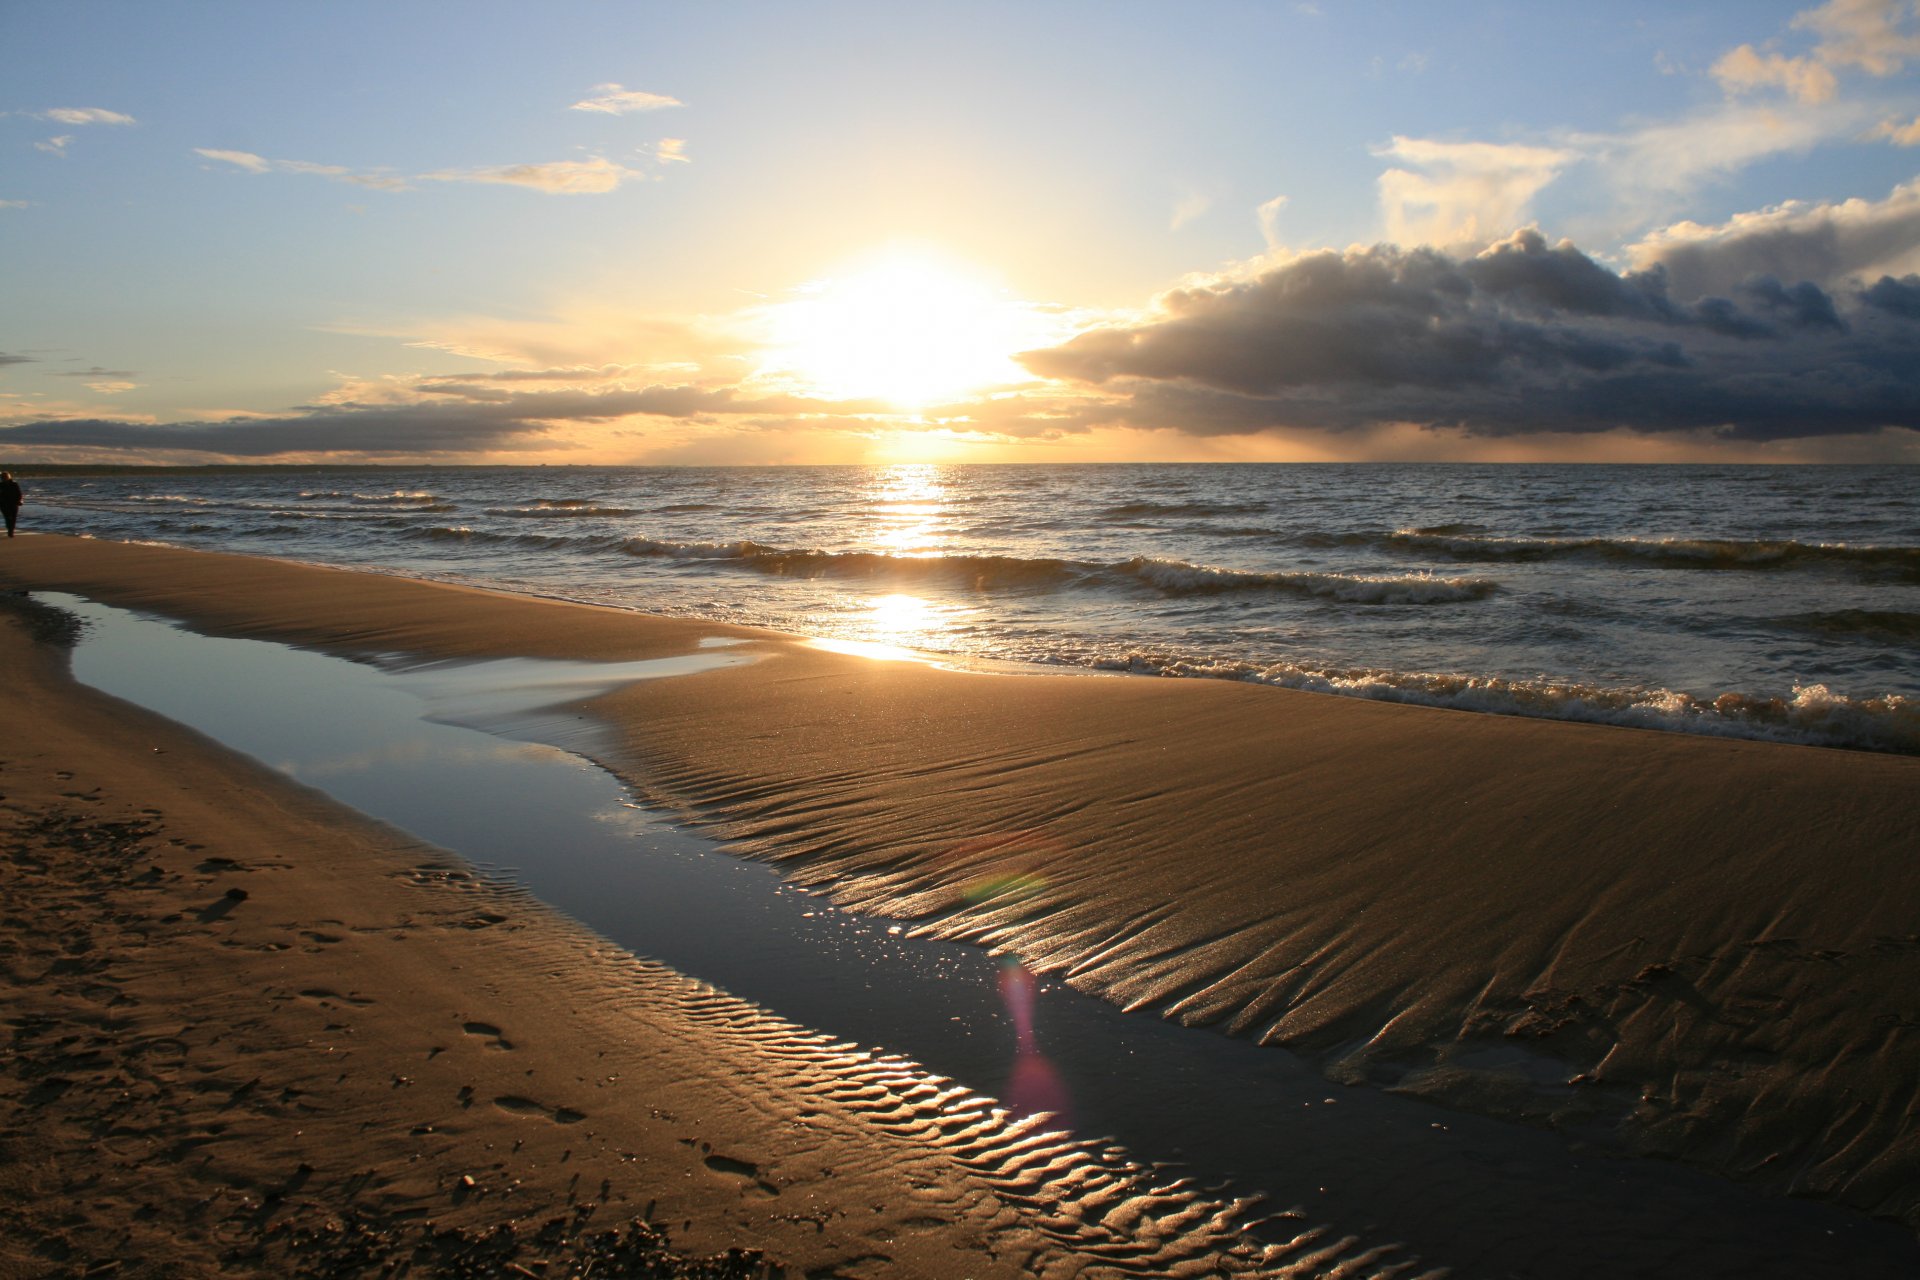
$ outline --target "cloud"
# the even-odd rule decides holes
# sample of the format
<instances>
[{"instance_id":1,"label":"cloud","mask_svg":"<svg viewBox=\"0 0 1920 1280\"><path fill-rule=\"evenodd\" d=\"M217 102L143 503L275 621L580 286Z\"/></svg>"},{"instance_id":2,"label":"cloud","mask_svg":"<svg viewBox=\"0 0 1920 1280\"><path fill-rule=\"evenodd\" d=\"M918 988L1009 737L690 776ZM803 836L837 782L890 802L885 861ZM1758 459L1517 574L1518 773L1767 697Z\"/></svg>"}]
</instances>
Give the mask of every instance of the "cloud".
<instances>
[{"instance_id":1,"label":"cloud","mask_svg":"<svg viewBox=\"0 0 1920 1280\"><path fill-rule=\"evenodd\" d=\"M1282 194L1273 197L1257 206L1256 215L1264 243L1268 252L1282 251L1283 243L1280 234L1280 216L1289 201L1289 196Z\"/></svg>"},{"instance_id":2,"label":"cloud","mask_svg":"<svg viewBox=\"0 0 1920 1280\"><path fill-rule=\"evenodd\" d=\"M579 426L601 426L632 418L672 419L678 422L872 413L883 407L869 402L834 402L785 395L743 396L729 388L671 385L593 390L575 387L521 391L438 380L432 388L392 386L390 401L352 401L311 406L294 413L213 421L151 423L89 417L41 418L0 428L0 450L27 447L208 455L241 459L326 455L396 458L567 451L586 447L575 433Z\"/></svg>"},{"instance_id":3,"label":"cloud","mask_svg":"<svg viewBox=\"0 0 1920 1280\"><path fill-rule=\"evenodd\" d=\"M1378 187L1387 238L1398 243L1477 247L1525 223L1529 202L1575 158L1575 153L1560 147L1472 142L1444 142L1396 136L1388 146L1376 150L1376 155L1402 162L1379 176Z\"/></svg>"},{"instance_id":4,"label":"cloud","mask_svg":"<svg viewBox=\"0 0 1920 1280\"><path fill-rule=\"evenodd\" d=\"M1873 136L1886 138L1895 145L1903 147L1920 146L1920 116L1910 122L1904 123L1892 119L1884 121L1873 130Z\"/></svg>"},{"instance_id":5,"label":"cloud","mask_svg":"<svg viewBox=\"0 0 1920 1280\"><path fill-rule=\"evenodd\" d=\"M39 114L41 118L60 123L78 126L97 124L128 126L138 123L134 117L102 108L63 108L49 109Z\"/></svg>"},{"instance_id":6,"label":"cloud","mask_svg":"<svg viewBox=\"0 0 1920 1280\"><path fill-rule=\"evenodd\" d=\"M1385 237L1400 244L1426 244L1458 250L1478 247L1530 221L1534 198L1553 184L1590 184L1608 211L1571 221L1571 229L1591 240L1609 240L1675 217L1698 188L1770 158L1871 137L1920 146L1920 118L1904 124L1910 101L1847 93L1845 72L1890 77L1920 57L1920 7L1911 0L1836 0L1798 14L1791 28L1813 34L1812 45L1788 53L1768 44L1741 44L1722 55L1710 69L1727 98L1675 118L1630 123L1613 131L1561 130L1499 143L1398 137L1375 153L1396 163L1379 178L1379 201Z\"/></svg>"},{"instance_id":7,"label":"cloud","mask_svg":"<svg viewBox=\"0 0 1920 1280\"><path fill-rule=\"evenodd\" d=\"M686 140L678 138L662 138L655 147L654 158L662 164L690 162L690 158L685 154Z\"/></svg>"},{"instance_id":8,"label":"cloud","mask_svg":"<svg viewBox=\"0 0 1920 1280\"><path fill-rule=\"evenodd\" d=\"M87 388L99 394L107 395L120 394L137 388L138 384L130 381L102 381L86 383Z\"/></svg>"},{"instance_id":9,"label":"cloud","mask_svg":"<svg viewBox=\"0 0 1920 1280\"><path fill-rule=\"evenodd\" d=\"M1908 0L1831 0L1825 5L1797 14L1792 25L1818 34L1817 57L1832 65L1857 68L1878 78L1899 73L1907 60L1920 58L1920 32L1913 23L1915 8Z\"/></svg>"},{"instance_id":10,"label":"cloud","mask_svg":"<svg viewBox=\"0 0 1920 1280\"><path fill-rule=\"evenodd\" d=\"M1844 295L1761 277L1726 296L1685 303L1673 297L1661 270L1616 273L1566 242L1551 246L1536 232L1526 230L1471 257L1391 246L1303 255L1252 278L1170 291L1144 323L1090 329L1062 345L1022 356L1034 372L1104 392L1107 423L1211 435L1244 434L1279 428L1353 431L1400 423L1494 437L1540 432L1706 432L1723 439L1773 440L1920 427L1920 320L1920 275Z\"/></svg>"},{"instance_id":11,"label":"cloud","mask_svg":"<svg viewBox=\"0 0 1920 1280\"><path fill-rule=\"evenodd\" d=\"M133 371L113 370L95 366L84 370L49 371L51 376L87 379L99 379L122 380L137 376Z\"/></svg>"},{"instance_id":12,"label":"cloud","mask_svg":"<svg viewBox=\"0 0 1920 1280\"><path fill-rule=\"evenodd\" d=\"M596 86L593 96L571 105L572 110L619 115L683 106L683 102L669 96L634 90L627 90L616 82Z\"/></svg>"},{"instance_id":13,"label":"cloud","mask_svg":"<svg viewBox=\"0 0 1920 1280\"><path fill-rule=\"evenodd\" d=\"M1831 101L1839 88L1836 68L1862 71L1879 79L1899 73L1908 59L1920 58L1920 31L1913 26L1914 6L1907 0L1831 0L1828 4L1796 14L1791 26L1816 33L1816 44L1807 55L1787 55L1743 44L1728 52L1713 66L1713 74L1730 94L1772 88L1783 90L1799 102L1813 104Z\"/></svg>"},{"instance_id":14,"label":"cloud","mask_svg":"<svg viewBox=\"0 0 1920 1280\"><path fill-rule=\"evenodd\" d=\"M1735 93L1770 87L1782 88L1800 102L1814 104L1830 101L1838 90L1837 78L1829 67L1812 58L1787 56L1776 53L1762 54L1750 44L1744 44L1730 51L1713 65L1712 74L1728 92Z\"/></svg>"},{"instance_id":15,"label":"cloud","mask_svg":"<svg viewBox=\"0 0 1920 1280\"><path fill-rule=\"evenodd\" d=\"M18 364L37 362L36 357L0 352L0 367Z\"/></svg>"},{"instance_id":16,"label":"cloud","mask_svg":"<svg viewBox=\"0 0 1920 1280\"><path fill-rule=\"evenodd\" d=\"M275 167L274 163L256 154L242 151L205 148L194 148L195 153L205 158L230 164L254 173L268 173Z\"/></svg>"},{"instance_id":17,"label":"cloud","mask_svg":"<svg viewBox=\"0 0 1920 1280\"><path fill-rule=\"evenodd\" d=\"M24 200L0 199L0 209L21 209L30 207L32 202Z\"/></svg>"},{"instance_id":18,"label":"cloud","mask_svg":"<svg viewBox=\"0 0 1920 1280\"><path fill-rule=\"evenodd\" d=\"M647 178L646 174L600 157L583 161L564 161L454 170L444 170L420 175L423 181L495 184L519 186L554 194L598 194L612 191L626 181Z\"/></svg>"},{"instance_id":19,"label":"cloud","mask_svg":"<svg viewBox=\"0 0 1920 1280\"><path fill-rule=\"evenodd\" d=\"M1895 188L1884 201L1853 199L1837 203L1791 202L1757 212L1744 213L1714 227L1685 221L1653 233L1628 248L1628 258L1638 268L1664 270L1675 294L1685 299L1726 292L1758 275L1792 281L1809 281L1827 289L1920 271L1920 178Z\"/></svg>"},{"instance_id":20,"label":"cloud","mask_svg":"<svg viewBox=\"0 0 1920 1280\"><path fill-rule=\"evenodd\" d=\"M60 135L41 141L37 141L32 144L36 149L59 156L65 156L67 147L74 139L74 135Z\"/></svg>"},{"instance_id":21,"label":"cloud","mask_svg":"<svg viewBox=\"0 0 1920 1280\"><path fill-rule=\"evenodd\" d=\"M357 172L344 167L303 161L269 159L249 152L195 147L195 154L257 174L277 172L316 176L374 189L396 191L411 189L411 181L490 184L520 186L555 194L599 194L614 190L626 181L647 178L645 173L596 156L584 161L565 161L434 171L411 180L383 172ZM677 155L668 158L685 160Z\"/></svg>"},{"instance_id":22,"label":"cloud","mask_svg":"<svg viewBox=\"0 0 1920 1280\"><path fill-rule=\"evenodd\" d=\"M574 384L601 381L624 377L635 370L635 366L610 364L602 366L581 365L557 368L522 370L505 370L429 376L417 379L415 385L422 388L435 388L445 386L462 386L482 382L561 382Z\"/></svg>"},{"instance_id":23,"label":"cloud","mask_svg":"<svg viewBox=\"0 0 1920 1280\"><path fill-rule=\"evenodd\" d=\"M1196 191L1189 191L1182 195L1175 205L1170 217L1168 231L1177 231L1202 216L1212 207L1213 201L1212 197L1204 193Z\"/></svg>"},{"instance_id":24,"label":"cloud","mask_svg":"<svg viewBox=\"0 0 1920 1280\"><path fill-rule=\"evenodd\" d=\"M307 161L270 159L247 151L209 148L193 148L195 154L207 159L231 165L250 173L261 174L279 172L321 177L371 189L396 191L410 189L407 180L387 172L379 171L357 172L342 166L321 164Z\"/></svg>"}]
</instances>

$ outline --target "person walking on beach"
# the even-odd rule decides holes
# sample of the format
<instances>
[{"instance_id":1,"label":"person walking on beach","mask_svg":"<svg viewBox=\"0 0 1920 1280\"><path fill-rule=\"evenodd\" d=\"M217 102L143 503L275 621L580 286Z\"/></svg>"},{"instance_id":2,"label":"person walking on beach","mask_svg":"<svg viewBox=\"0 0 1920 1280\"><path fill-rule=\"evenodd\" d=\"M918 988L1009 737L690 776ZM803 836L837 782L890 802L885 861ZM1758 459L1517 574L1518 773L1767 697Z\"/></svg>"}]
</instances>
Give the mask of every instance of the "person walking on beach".
<instances>
[{"instance_id":1,"label":"person walking on beach","mask_svg":"<svg viewBox=\"0 0 1920 1280\"><path fill-rule=\"evenodd\" d=\"M22 489L10 472L0 470L0 515L4 517L7 538L13 538L19 510L23 500Z\"/></svg>"}]
</instances>

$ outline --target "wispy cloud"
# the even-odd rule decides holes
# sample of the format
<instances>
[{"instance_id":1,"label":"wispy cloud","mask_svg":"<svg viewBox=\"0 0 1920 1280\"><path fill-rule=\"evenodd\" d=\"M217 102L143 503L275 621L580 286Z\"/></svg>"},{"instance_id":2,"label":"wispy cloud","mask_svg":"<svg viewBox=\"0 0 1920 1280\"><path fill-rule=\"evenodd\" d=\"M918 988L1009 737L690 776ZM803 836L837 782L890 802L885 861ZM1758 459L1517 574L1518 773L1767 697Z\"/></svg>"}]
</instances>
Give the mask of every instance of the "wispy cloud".
<instances>
[{"instance_id":1,"label":"wispy cloud","mask_svg":"<svg viewBox=\"0 0 1920 1280\"><path fill-rule=\"evenodd\" d=\"M1170 216L1168 230L1177 231L1204 215L1213 205L1213 198L1204 192L1196 191L1188 191L1177 200Z\"/></svg>"},{"instance_id":2,"label":"wispy cloud","mask_svg":"<svg viewBox=\"0 0 1920 1280\"><path fill-rule=\"evenodd\" d=\"M1281 193L1262 203L1257 207L1256 214L1264 243L1269 252L1276 252L1284 248L1280 232L1280 217L1289 201L1289 197Z\"/></svg>"},{"instance_id":3,"label":"wispy cloud","mask_svg":"<svg viewBox=\"0 0 1920 1280\"><path fill-rule=\"evenodd\" d=\"M346 167L304 161L269 159L250 152L209 148L194 148L195 153L207 159L232 165L247 172L261 174L276 172L316 176L371 189L395 191L409 189L407 180L389 172L379 171L359 172Z\"/></svg>"},{"instance_id":4,"label":"wispy cloud","mask_svg":"<svg viewBox=\"0 0 1920 1280\"><path fill-rule=\"evenodd\" d=\"M654 153L654 159L663 164L690 162L690 157L685 154L686 140L678 138L663 138L657 143Z\"/></svg>"},{"instance_id":5,"label":"wispy cloud","mask_svg":"<svg viewBox=\"0 0 1920 1280\"><path fill-rule=\"evenodd\" d=\"M94 107L80 108L60 107L37 113L40 118L59 123L78 126L98 124L128 126L138 123L134 117L107 109Z\"/></svg>"},{"instance_id":6,"label":"wispy cloud","mask_svg":"<svg viewBox=\"0 0 1920 1280\"><path fill-rule=\"evenodd\" d=\"M116 380L129 379L137 376L133 371L108 369L96 366L81 370L48 371L51 376L86 379L105 379Z\"/></svg>"},{"instance_id":7,"label":"wispy cloud","mask_svg":"<svg viewBox=\"0 0 1920 1280\"><path fill-rule=\"evenodd\" d=\"M1772 87L1782 89L1802 103L1821 103L1832 100L1838 88L1838 79L1830 68L1812 57L1792 57L1776 53L1761 53L1749 43L1731 50L1715 63L1711 72L1727 91L1737 93Z\"/></svg>"},{"instance_id":8,"label":"wispy cloud","mask_svg":"<svg viewBox=\"0 0 1920 1280\"><path fill-rule=\"evenodd\" d=\"M1400 162L1377 179L1387 237L1397 243L1479 247L1525 223L1532 199L1576 158L1576 153L1562 147L1474 142L1444 142L1398 136L1374 154Z\"/></svg>"},{"instance_id":9,"label":"wispy cloud","mask_svg":"<svg viewBox=\"0 0 1920 1280\"><path fill-rule=\"evenodd\" d=\"M1827 4L1801 13L1792 21L1795 28L1814 31L1820 41L1814 54L1832 65L1857 68L1879 78L1899 73L1907 60L1920 58L1920 24L1915 6L1907 0L1831 0Z\"/></svg>"},{"instance_id":10,"label":"wispy cloud","mask_svg":"<svg viewBox=\"0 0 1920 1280\"><path fill-rule=\"evenodd\" d=\"M41 141L37 141L32 144L38 150L59 156L65 156L67 147L74 139L74 135L60 135Z\"/></svg>"},{"instance_id":11,"label":"wispy cloud","mask_svg":"<svg viewBox=\"0 0 1920 1280\"><path fill-rule=\"evenodd\" d=\"M1873 136L1886 138L1895 145L1903 147L1920 146L1920 116L1911 121L1903 123L1896 119L1885 120L1874 129Z\"/></svg>"},{"instance_id":12,"label":"wispy cloud","mask_svg":"<svg viewBox=\"0 0 1920 1280\"><path fill-rule=\"evenodd\" d=\"M242 151L210 148L195 148L195 153L205 158L230 164L250 172L263 173L271 171L275 166L273 162L256 154Z\"/></svg>"},{"instance_id":13,"label":"wispy cloud","mask_svg":"<svg viewBox=\"0 0 1920 1280\"><path fill-rule=\"evenodd\" d=\"M22 209L30 207L31 202L26 200L0 199L0 209Z\"/></svg>"},{"instance_id":14,"label":"wispy cloud","mask_svg":"<svg viewBox=\"0 0 1920 1280\"><path fill-rule=\"evenodd\" d=\"M104 381L86 383L87 388L99 394L108 395L119 394L136 389L139 384L129 381Z\"/></svg>"},{"instance_id":15,"label":"wispy cloud","mask_svg":"<svg viewBox=\"0 0 1920 1280\"><path fill-rule=\"evenodd\" d=\"M38 362L36 357L0 352L0 367L18 364Z\"/></svg>"},{"instance_id":16,"label":"wispy cloud","mask_svg":"<svg viewBox=\"0 0 1920 1280\"><path fill-rule=\"evenodd\" d=\"M563 161L439 171L420 175L422 181L490 184L520 186L552 194L599 194L612 191L627 181L644 179L649 175L601 157L593 157L584 161Z\"/></svg>"},{"instance_id":17,"label":"wispy cloud","mask_svg":"<svg viewBox=\"0 0 1920 1280\"><path fill-rule=\"evenodd\" d=\"M647 173L598 156L589 159L438 170L406 178L387 171L357 171L341 166L294 160L271 159L250 152L210 148L195 148L195 153L208 160L224 163L253 174L286 173L315 176L377 190L403 191L420 182L463 183L518 186L553 194L600 194L613 191L626 182L650 178ZM687 158L673 149L659 158L684 162ZM679 141L668 139L677 148Z\"/></svg>"},{"instance_id":18,"label":"wispy cloud","mask_svg":"<svg viewBox=\"0 0 1920 1280\"><path fill-rule=\"evenodd\" d=\"M572 110L619 115L683 106L681 101L670 96L635 90L628 90L616 82L595 86L593 95L571 105Z\"/></svg>"}]
</instances>

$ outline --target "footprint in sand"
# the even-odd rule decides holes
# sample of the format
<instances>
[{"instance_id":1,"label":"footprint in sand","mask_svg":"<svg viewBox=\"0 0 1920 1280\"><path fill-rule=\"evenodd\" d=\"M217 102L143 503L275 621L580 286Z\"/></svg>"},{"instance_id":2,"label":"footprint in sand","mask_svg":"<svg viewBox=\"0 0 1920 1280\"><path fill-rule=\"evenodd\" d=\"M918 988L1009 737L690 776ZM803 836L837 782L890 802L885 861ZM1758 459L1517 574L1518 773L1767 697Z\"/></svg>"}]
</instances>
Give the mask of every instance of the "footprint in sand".
<instances>
[{"instance_id":1,"label":"footprint in sand","mask_svg":"<svg viewBox=\"0 0 1920 1280\"><path fill-rule=\"evenodd\" d=\"M770 1198L780 1196L779 1188L759 1177L760 1171L756 1164L717 1154L709 1154L703 1161L709 1170L727 1180L737 1180L745 1184L743 1194L751 1198Z\"/></svg>"},{"instance_id":2,"label":"footprint in sand","mask_svg":"<svg viewBox=\"0 0 1920 1280\"><path fill-rule=\"evenodd\" d=\"M534 1100L519 1095L507 1095L494 1098L492 1103L500 1109L516 1115L541 1116L559 1124L573 1124L585 1119L587 1114L568 1108L550 1108Z\"/></svg>"},{"instance_id":3,"label":"footprint in sand","mask_svg":"<svg viewBox=\"0 0 1920 1280\"><path fill-rule=\"evenodd\" d=\"M371 999L349 994L342 994L327 988L310 988L302 990L298 993L301 997L313 1000L323 1004L332 1001L358 1006L366 1006L375 1002Z\"/></svg>"},{"instance_id":4,"label":"footprint in sand","mask_svg":"<svg viewBox=\"0 0 1920 1280\"><path fill-rule=\"evenodd\" d=\"M513 1043L505 1038L502 1029L490 1023L479 1021L469 1021L464 1023L462 1029L466 1034L487 1039L489 1047L504 1050L512 1050Z\"/></svg>"}]
</instances>

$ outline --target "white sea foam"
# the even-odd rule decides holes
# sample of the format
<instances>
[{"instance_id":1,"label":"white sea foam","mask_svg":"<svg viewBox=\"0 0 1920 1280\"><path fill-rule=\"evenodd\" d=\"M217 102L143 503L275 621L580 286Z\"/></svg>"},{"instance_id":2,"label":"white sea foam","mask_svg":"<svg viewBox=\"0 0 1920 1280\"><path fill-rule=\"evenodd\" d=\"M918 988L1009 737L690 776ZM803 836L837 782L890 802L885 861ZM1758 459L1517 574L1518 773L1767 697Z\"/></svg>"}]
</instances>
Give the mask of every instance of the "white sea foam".
<instances>
[{"instance_id":1,"label":"white sea foam","mask_svg":"<svg viewBox=\"0 0 1920 1280\"><path fill-rule=\"evenodd\" d=\"M1498 714L1572 720L1651 729L1815 745L1842 746L1901 753L1920 753L1920 701L1896 695L1856 699L1836 693L1823 684L1794 685L1792 697L1765 697L1729 692L1708 700L1666 688L1609 687L1579 683L1417 672L1318 668L1297 663L1260 664L1132 653L1095 660L1096 668L1172 677L1234 679L1314 692Z\"/></svg>"}]
</instances>

